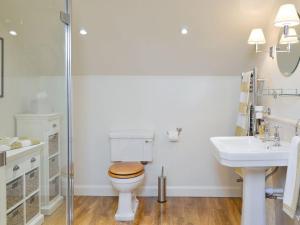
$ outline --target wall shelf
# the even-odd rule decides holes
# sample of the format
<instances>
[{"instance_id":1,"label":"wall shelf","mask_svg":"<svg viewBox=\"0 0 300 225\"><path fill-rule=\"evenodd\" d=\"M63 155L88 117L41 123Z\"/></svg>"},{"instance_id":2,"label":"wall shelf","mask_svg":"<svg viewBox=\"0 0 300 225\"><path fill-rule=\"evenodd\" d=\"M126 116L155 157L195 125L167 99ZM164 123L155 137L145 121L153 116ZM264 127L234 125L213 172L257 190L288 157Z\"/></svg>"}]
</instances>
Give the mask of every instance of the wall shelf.
<instances>
[{"instance_id":1,"label":"wall shelf","mask_svg":"<svg viewBox=\"0 0 300 225\"><path fill-rule=\"evenodd\" d=\"M263 89L261 93L258 95L263 96L271 96L276 99L276 98L281 97L300 97L300 89L287 89L280 88L276 89Z\"/></svg>"}]
</instances>

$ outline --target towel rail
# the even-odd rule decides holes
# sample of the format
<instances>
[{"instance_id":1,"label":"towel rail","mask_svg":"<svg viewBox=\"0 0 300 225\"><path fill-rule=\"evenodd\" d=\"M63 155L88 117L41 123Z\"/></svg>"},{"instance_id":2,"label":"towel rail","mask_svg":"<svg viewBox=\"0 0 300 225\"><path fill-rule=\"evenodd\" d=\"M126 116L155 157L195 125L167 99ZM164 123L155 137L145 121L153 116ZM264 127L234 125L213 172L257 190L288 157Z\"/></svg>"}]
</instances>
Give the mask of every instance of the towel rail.
<instances>
[{"instance_id":1,"label":"towel rail","mask_svg":"<svg viewBox=\"0 0 300 225\"><path fill-rule=\"evenodd\" d=\"M300 97L300 89L294 88L296 89L287 89L280 88L276 89L263 89L261 94L260 92L260 96L271 96L275 99L279 97Z\"/></svg>"},{"instance_id":2,"label":"towel rail","mask_svg":"<svg viewBox=\"0 0 300 225\"><path fill-rule=\"evenodd\" d=\"M272 121L281 123L286 124L290 126L295 126L297 122L297 120L295 119L293 119L282 117L272 115L268 115L267 118L268 119Z\"/></svg>"}]
</instances>

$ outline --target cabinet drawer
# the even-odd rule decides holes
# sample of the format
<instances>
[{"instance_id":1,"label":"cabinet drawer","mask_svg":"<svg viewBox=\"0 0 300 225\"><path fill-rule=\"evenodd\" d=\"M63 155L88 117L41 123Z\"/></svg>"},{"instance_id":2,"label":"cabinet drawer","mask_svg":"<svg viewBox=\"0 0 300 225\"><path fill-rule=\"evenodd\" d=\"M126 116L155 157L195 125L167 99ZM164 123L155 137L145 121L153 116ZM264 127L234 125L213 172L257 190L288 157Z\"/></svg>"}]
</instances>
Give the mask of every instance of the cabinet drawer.
<instances>
[{"instance_id":1,"label":"cabinet drawer","mask_svg":"<svg viewBox=\"0 0 300 225\"><path fill-rule=\"evenodd\" d=\"M59 194L59 181L60 183L59 177L56 177L56 178L49 182L49 201L51 201L56 198Z\"/></svg>"},{"instance_id":2,"label":"cabinet drawer","mask_svg":"<svg viewBox=\"0 0 300 225\"><path fill-rule=\"evenodd\" d=\"M39 186L39 169L37 168L33 170L27 173L26 173L25 177L26 189L26 196L30 195L32 193L37 190L38 190Z\"/></svg>"},{"instance_id":3,"label":"cabinet drawer","mask_svg":"<svg viewBox=\"0 0 300 225\"><path fill-rule=\"evenodd\" d=\"M7 209L9 209L13 206L19 202L23 199L23 177L20 177L12 181L6 185L7 205Z\"/></svg>"},{"instance_id":4,"label":"cabinet drawer","mask_svg":"<svg viewBox=\"0 0 300 225\"><path fill-rule=\"evenodd\" d=\"M25 166L26 168L25 164L27 163L23 162L15 162L17 163L12 163L6 166L5 173L6 171L6 180L8 181L18 177L22 175L25 171Z\"/></svg>"},{"instance_id":5,"label":"cabinet drawer","mask_svg":"<svg viewBox=\"0 0 300 225\"><path fill-rule=\"evenodd\" d=\"M18 207L8 214L7 215L7 225L23 225L24 223L24 206L23 204L19 206Z\"/></svg>"},{"instance_id":6,"label":"cabinet drawer","mask_svg":"<svg viewBox=\"0 0 300 225\"><path fill-rule=\"evenodd\" d=\"M26 201L26 223L27 223L38 214L39 214L39 193L38 193L34 195L27 200Z\"/></svg>"},{"instance_id":7,"label":"cabinet drawer","mask_svg":"<svg viewBox=\"0 0 300 225\"><path fill-rule=\"evenodd\" d=\"M56 133L54 134L49 136L48 139L48 146L49 156L51 156L57 153L58 153L59 147L59 137L58 133Z\"/></svg>"},{"instance_id":8,"label":"cabinet drawer","mask_svg":"<svg viewBox=\"0 0 300 225\"><path fill-rule=\"evenodd\" d=\"M38 155L34 155L36 156L32 156L26 159L25 164L25 172L33 169L40 166L40 156Z\"/></svg>"},{"instance_id":9,"label":"cabinet drawer","mask_svg":"<svg viewBox=\"0 0 300 225\"><path fill-rule=\"evenodd\" d=\"M58 131L60 128L59 119L53 119L55 120L50 120L48 124L48 128L51 134L52 133Z\"/></svg>"},{"instance_id":10,"label":"cabinet drawer","mask_svg":"<svg viewBox=\"0 0 300 225\"><path fill-rule=\"evenodd\" d=\"M52 178L53 176L58 174L59 170L59 158L60 157L56 156L50 159L49 160L49 178Z\"/></svg>"},{"instance_id":11,"label":"cabinet drawer","mask_svg":"<svg viewBox=\"0 0 300 225\"><path fill-rule=\"evenodd\" d=\"M9 181L15 178L20 176L26 172L40 166L40 157L39 155L36 155L29 157L19 160L18 161L9 163L6 167L6 180Z\"/></svg>"}]
</instances>

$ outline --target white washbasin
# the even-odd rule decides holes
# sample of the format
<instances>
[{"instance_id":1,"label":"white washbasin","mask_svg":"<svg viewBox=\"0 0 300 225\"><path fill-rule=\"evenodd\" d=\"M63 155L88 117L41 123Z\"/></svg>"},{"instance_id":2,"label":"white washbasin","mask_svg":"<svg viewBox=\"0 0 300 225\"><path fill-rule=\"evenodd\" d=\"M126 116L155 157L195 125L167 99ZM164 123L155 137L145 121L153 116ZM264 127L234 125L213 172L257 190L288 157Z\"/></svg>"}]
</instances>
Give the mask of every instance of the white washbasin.
<instances>
[{"instance_id":1,"label":"white washbasin","mask_svg":"<svg viewBox=\"0 0 300 225\"><path fill-rule=\"evenodd\" d=\"M289 152L291 147L291 143L281 142L281 146L275 147L272 142L263 142L258 138L251 136L245 137L215 137L209 138L215 147L213 151L215 156L221 165L232 167L241 167L243 174L243 197L242 218L241 225L266 225L265 191L265 177L266 169L276 166L287 166L288 162Z\"/></svg>"},{"instance_id":2,"label":"white washbasin","mask_svg":"<svg viewBox=\"0 0 300 225\"><path fill-rule=\"evenodd\" d=\"M277 147L273 146L273 142L263 142L258 138L251 136L245 137L214 137L210 138L210 139L214 146L214 154L218 161L223 165L230 167L265 167L282 166L286 166L288 158L290 143L285 142L281 142L281 146Z\"/></svg>"}]
</instances>

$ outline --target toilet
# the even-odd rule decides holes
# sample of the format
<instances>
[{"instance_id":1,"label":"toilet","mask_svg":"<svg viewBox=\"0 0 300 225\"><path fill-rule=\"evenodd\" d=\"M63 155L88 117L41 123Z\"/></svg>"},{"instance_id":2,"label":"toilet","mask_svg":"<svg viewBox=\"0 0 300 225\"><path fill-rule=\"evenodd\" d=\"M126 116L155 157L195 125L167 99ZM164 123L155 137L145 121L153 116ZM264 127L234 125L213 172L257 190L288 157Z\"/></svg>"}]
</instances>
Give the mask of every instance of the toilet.
<instances>
[{"instance_id":1,"label":"toilet","mask_svg":"<svg viewBox=\"0 0 300 225\"><path fill-rule=\"evenodd\" d=\"M109 167L108 174L110 180L113 187L119 194L118 205L117 211L115 215L115 220L120 221L130 221L134 220L138 205L138 201L136 197L136 191L142 184L145 176L144 172L145 172L144 164L152 161L152 146L155 132L147 130L115 130L110 132L109 136L110 138L110 149L112 165Z\"/></svg>"}]
</instances>

